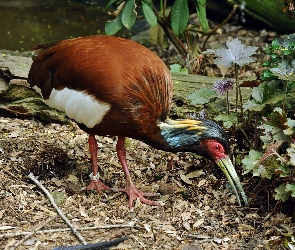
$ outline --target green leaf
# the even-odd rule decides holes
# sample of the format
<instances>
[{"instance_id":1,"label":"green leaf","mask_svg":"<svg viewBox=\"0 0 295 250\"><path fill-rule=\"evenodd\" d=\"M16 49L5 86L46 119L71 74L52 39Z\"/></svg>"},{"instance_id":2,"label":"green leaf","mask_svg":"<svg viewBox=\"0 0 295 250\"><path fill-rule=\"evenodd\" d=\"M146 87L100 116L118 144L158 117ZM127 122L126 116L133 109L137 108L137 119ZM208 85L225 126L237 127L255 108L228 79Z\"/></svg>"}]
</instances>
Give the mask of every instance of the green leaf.
<instances>
[{"instance_id":1,"label":"green leaf","mask_svg":"<svg viewBox=\"0 0 295 250\"><path fill-rule=\"evenodd\" d=\"M295 80L295 76L294 72L295 68L295 63L294 59L291 63L289 60L282 60L282 62L278 63L277 67L275 68L271 68L270 71L276 76L280 79L288 81L293 81Z\"/></svg>"},{"instance_id":2,"label":"green leaf","mask_svg":"<svg viewBox=\"0 0 295 250\"><path fill-rule=\"evenodd\" d=\"M267 84L262 84L264 83L260 84L258 87L254 87L252 91L252 96L256 102L261 104L263 102L264 86Z\"/></svg>"},{"instance_id":3,"label":"green leaf","mask_svg":"<svg viewBox=\"0 0 295 250\"><path fill-rule=\"evenodd\" d=\"M272 43L273 48L276 49L280 49L284 50L289 48L293 43L294 45L295 39L295 34L293 33L294 34L286 35L285 36L280 38L276 38Z\"/></svg>"},{"instance_id":4,"label":"green leaf","mask_svg":"<svg viewBox=\"0 0 295 250\"><path fill-rule=\"evenodd\" d=\"M200 23L204 33L207 33L208 29L209 31L209 26L208 21L206 17L206 0L196 0L196 8L199 19L200 19Z\"/></svg>"},{"instance_id":5,"label":"green leaf","mask_svg":"<svg viewBox=\"0 0 295 250\"><path fill-rule=\"evenodd\" d=\"M211 98L217 95L215 91L211 89L204 88L202 89L201 89L192 93L193 94L188 95L188 99L190 99L192 105L200 105L204 104L209 103Z\"/></svg>"},{"instance_id":6,"label":"green leaf","mask_svg":"<svg viewBox=\"0 0 295 250\"><path fill-rule=\"evenodd\" d=\"M157 24L157 20L156 16L154 12L150 7L149 5L142 1L142 7L144 16L148 23L153 27L155 27Z\"/></svg>"},{"instance_id":7,"label":"green leaf","mask_svg":"<svg viewBox=\"0 0 295 250\"><path fill-rule=\"evenodd\" d=\"M261 111L268 104L275 104L282 100L286 97L285 93L277 89L276 89L280 82L281 81L272 81L268 82L265 82L261 83L258 87L254 87L252 90L252 95L253 99L248 101L243 105L244 109L254 111Z\"/></svg>"},{"instance_id":8,"label":"green leaf","mask_svg":"<svg viewBox=\"0 0 295 250\"><path fill-rule=\"evenodd\" d=\"M230 115L224 114L220 114L213 119L217 121L221 121L223 122L223 126L228 129L229 128L233 127L238 121L238 117L237 113L231 113Z\"/></svg>"},{"instance_id":9,"label":"green leaf","mask_svg":"<svg viewBox=\"0 0 295 250\"><path fill-rule=\"evenodd\" d=\"M271 64L269 60L265 61L262 65L264 67L270 67Z\"/></svg>"},{"instance_id":10,"label":"green leaf","mask_svg":"<svg viewBox=\"0 0 295 250\"><path fill-rule=\"evenodd\" d=\"M286 96L286 94L282 92L281 93L278 91L273 94L271 94L265 102L267 104L274 104L278 103L278 102L283 100Z\"/></svg>"},{"instance_id":11,"label":"green leaf","mask_svg":"<svg viewBox=\"0 0 295 250\"><path fill-rule=\"evenodd\" d=\"M256 164L259 160L263 154L262 153L255 150L251 149L248 156L244 156L246 157L242 160L242 162L244 166L244 170L245 170L243 174L246 174L253 170L256 166Z\"/></svg>"},{"instance_id":12,"label":"green leaf","mask_svg":"<svg viewBox=\"0 0 295 250\"><path fill-rule=\"evenodd\" d=\"M156 44L162 47L163 48L168 48L169 46L168 40L164 33L164 32L161 26L159 24L155 26L157 27L152 27L151 25L149 32L149 43L152 44Z\"/></svg>"},{"instance_id":13,"label":"green leaf","mask_svg":"<svg viewBox=\"0 0 295 250\"><path fill-rule=\"evenodd\" d=\"M55 191L54 190L51 194L54 199L54 200L57 205L59 205L63 202L62 201L66 199L66 195L65 192Z\"/></svg>"},{"instance_id":14,"label":"green leaf","mask_svg":"<svg viewBox=\"0 0 295 250\"><path fill-rule=\"evenodd\" d=\"M266 80L274 78L274 76L272 72L268 70L264 70L261 75L261 79L264 80Z\"/></svg>"},{"instance_id":15,"label":"green leaf","mask_svg":"<svg viewBox=\"0 0 295 250\"><path fill-rule=\"evenodd\" d=\"M268 120L263 124L263 128L265 129L265 133L272 136L271 137L272 141L278 141L276 142L284 141L290 143L291 141L291 136L294 132L293 127L295 125L294 121L288 118L287 118L286 114L282 109L277 107L273 111L270 115ZM262 139L264 142L263 138Z\"/></svg>"},{"instance_id":16,"label":"green leaf","mask_svg":"<svg viewBox=\"0 0 295 250\"><path fill-rule=\"evenodd\" d=\"M281 177L285 178L289 176L290 176L290 169L287 165L283 164L281 164L277 161L278 162L277 166L275 170L275 173Z\"/></svg>"},{"instance_id":17,"label":"green leaf","mask_svg":"<svg viewBox=\"0 0 295 250\"><path fill-rule=\"evenodd\" d=\"M249 100L243 104L243 108L246 110L254 111L258 111L258 112L263 110L266 105L267 104L260 104L255 101L255 100Z\"/></svg>"},{"instance_id":18,"label":"green leaf","mask_svg":"<svg viewBox=\"0 0 295 250\"><path fill-rule=\"evenodd\" d=\"M286 149L286 150L288 154L289 160L289 164L293 166L295 166L295 143L294 143L289 146L291 147Z\"/></svg>"},{"instance_id":19,"label":"green leaf","mask_svg":"<svg viewBox=\"0 0 295 250\"><path fill-rule=\"evenodd\" d=\"M135 0L127 0L124 6L122 13L122 23L127 29L131 29L136 21L137 13L135 10L136 7Z\"/></svg>"},{"instance_id":20,"label":"green leaf","mask_svg":"<svg viewBox=\"0 0 295 250\"><path fill-rule=\"evenodd\" d=\"M227 98L216 98L213 103L212 100L209 105L206 105L206 110L208 110L208 113L215 112L213 111L220 113L218 112L222 112L226 110L227 110L228 104L227 100L225 99Z\"/></svg>"},{"instance_id":21,"label":"green leaf","mask_svg":"<svg viewBox=\"0 0 295 250\"><path fill-rule=\"evenodd\" d=\"M188 0L176 0L172 8L171 13L171 27L176 36L180 36L182 34L186 27L188 22L189 17Z\"/></svg>"},{"instance_id":22,"label":"green leaf","mask_svg":"<svg viewBox=\"0 0 295 250\"><path fill-rule=\"evenodd\" d=\"M295 120L293 120L289 118L287 118L287 122L286 123L289 127L294 128L295 128Z\"/></svg>"},{"instance_id":23,"label":"green leaf","mask_svg":"<svg viewBox=\"0 0 295 250\"><path fill-rule=\"evenodd\" d=\"M181 68L183 67L179 64L173 64L171 65L170 66L170 72L171 72L179 73L188 74L188 70L185 68Z\"/></svg>"},{"instance_id":24,"label":"green leaf","mask_svg":"<svg viewBox=\"0 0 295 250\"><path fill-rule=\"evenodd\" d=\"M261 162L261 158L257 167L257 171L256 171L254 171L253 172L253 176L257 176L259 176L259 175L263 178L271 179L275 173L281 177L286 177L286 173L290 173L287 171L289 171L287 167L280 162L274 155L270 155L268 158L264 158L263 161L264 162ZM264 155L261 157L264 157L265 153ZM256 172L257 172L257 175L256 174ZM263 168L263 172L262 170Z\"/></svg>"},{"instance_id":25,"label":"green leaf","mask_svg":"<svg viewBox=\"0 0 295 250\"><path fill-rule=\"evenodd\" d=\"M170 66L170 72L174 72L179 73L180 72L182 67L181 66L180 64L173 64L171 65Z\"/></svg>"},{"instance_id":26,"label":"green leaf","mask_svg":"<svg viewBox=\"0 0 295 250\"><path fill-rule=\"evenodd\" d=\"M286 185L286 191L291 193L291 196L294 197L295 197L295 184L290 184L290 183Z\"/></svg>"},{"instance_id":27,"label":"green leaf","mask_svg":"<svg viewBox=\"0 0 295 250\"><path fill-rule=\"evenodd\" d=\"M280 186L275 188L275 193L276 191L275 198L277 200L282 200L284 202L289 199L290 195L290 192L286 191L286 186L282 184Z\"/></svg>"},{"instance_id":28,"label":"green leaf","mask_svg":"<svg viewBox=\"0 0 295 250\"><path fill-rule=\"evenodd\" d=\"M106 35L113 35L117 33L121 28L122 30L123 25L121 20L122 14L122 13L121 11L115 20L106 22L105 27L105 31Z\"/></svg>"},{"instance_id":29,"label":"green leaf","mask_svg":"<svg viewBox=\"0 0 295 250\"><path fill-rule=\"evenodd\" d=\"M287 88L288 90L292 90L292 88L295 88L295 81L291 81L293 82L288 82L287 84Z\"/></svg>"}]
</instances>

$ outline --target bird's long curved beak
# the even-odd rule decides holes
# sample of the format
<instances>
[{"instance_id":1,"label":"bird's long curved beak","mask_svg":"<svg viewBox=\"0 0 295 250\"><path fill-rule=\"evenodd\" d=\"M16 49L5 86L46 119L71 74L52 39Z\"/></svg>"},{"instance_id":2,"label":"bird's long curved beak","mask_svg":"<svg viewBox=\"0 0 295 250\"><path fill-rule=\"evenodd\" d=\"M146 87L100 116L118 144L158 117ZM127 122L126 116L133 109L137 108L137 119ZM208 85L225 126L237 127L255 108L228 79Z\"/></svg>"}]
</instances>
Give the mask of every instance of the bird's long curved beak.
<instances>
[{"instance_id":1,"label":"bird's long curved beak","mask_svg":"<svg viewBox=\"0 0 295 250\"><path fill-rule=\"evenodd\" d=\"M231 161L229 157L224 157L226 158L219 159L215 162L221 169L227 178L236 196L240 206L241 206L241 203L237 189L239 190L243 200L246 206L248 206L248 200L243 188L240 182L239 178Z\"/></svg>"}]
</instances>

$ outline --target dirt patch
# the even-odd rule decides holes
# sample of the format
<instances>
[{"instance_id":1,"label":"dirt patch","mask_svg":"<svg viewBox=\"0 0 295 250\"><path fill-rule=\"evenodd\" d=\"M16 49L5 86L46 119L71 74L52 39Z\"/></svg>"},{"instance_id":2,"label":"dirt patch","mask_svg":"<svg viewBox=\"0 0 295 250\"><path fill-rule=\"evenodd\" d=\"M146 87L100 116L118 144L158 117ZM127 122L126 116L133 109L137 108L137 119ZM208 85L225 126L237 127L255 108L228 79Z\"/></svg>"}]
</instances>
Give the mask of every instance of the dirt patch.
<instances>
[{"instance_id":1,"label":"dirt patch","mask_svg":"<svg viewBox=\"0 0 295 250\"><path fill-rule=\"evenodd\" d=\"M183 249L198 246L208 249L225 248L233 246L243 249L253 249L262 244L263 230L255 228L255 222L261 217L254 212L245 208L237 208L236 199L223 185L218 191L213 189L218 180L212 170L216 167L204 160L199 160L188 154L172 154L157 151L134 139L127 142L128 160L134 183L143 190L162 193L159 199L165 202L165 206L153 207L137 203L133 211L129 210L126 195L119 193L108 193L101 195L80 190L90 182L87 174L91 172L90 156L88 150L87 135L74 124L69 126L56 124L44 125L38 121L1 118L0 123L2 134L0 142L1 156L1 179L0 204L1 228L10 227L1 231L2 235L10 233L9 237L0 236L0 245L5 246L20 239L24 236L12 236L18 232L29 232L55 214L55 211L44 194L24 174L29 169L37 175L46 188L57 196L59 206L77 228L94 228L80 231L89 243L103 241L124 236L130 236L129 240L119 245L118 249ZM18 249L29 249L37 244L39 249L50 249L59 245L79 245L79 242L70 231L62 231L67 227L60 218L56 217ZM99 159L104 183L110 186L124 187L123 173L116 156L115 149L116 141L111 138L98 138L100 148ZM109 229L99 229L99 226L109 226ZM56 232L47 233L46 230L56 229Z\"/></svg>"}]
</instances>

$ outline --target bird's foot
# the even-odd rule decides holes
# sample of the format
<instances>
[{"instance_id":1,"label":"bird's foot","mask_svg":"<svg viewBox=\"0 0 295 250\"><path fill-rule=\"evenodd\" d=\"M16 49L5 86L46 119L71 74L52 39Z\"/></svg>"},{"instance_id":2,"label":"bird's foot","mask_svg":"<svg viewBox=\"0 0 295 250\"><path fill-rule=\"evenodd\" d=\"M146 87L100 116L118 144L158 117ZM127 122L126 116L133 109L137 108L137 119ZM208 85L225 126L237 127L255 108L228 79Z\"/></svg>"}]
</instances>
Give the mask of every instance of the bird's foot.
<instances>
[{"instance_id":1,"label":"bird's foot","mask_svg":"<svg viewBox=\"0 0 295 250\"><path fill-rule=\"evenodd\" d=\"M124 192L128 195L129 199L129 201L128 201L130 209L133 207L133 201L139 198L140 202L144 203L148 205L152 205L156 206L164 204L160 201L154 201L144 198L144 196L147 197L159 196L161 194L157 193L149 193L143 192L139 190L135 187L133 183L130 183L132 184L126 186L126 188L122 189L112 188L111 190L115 192Z\"/></svg>"},{"instance_id":2,"label":"bird's foot","mask_svg":"<svg viewBox=\"0 0 295 250\"><path fill-rule=\"evenodd\" d=\"M92 180L90 184L86 187L86 191L87 190L95 189L98 193L102 193L103 190L110 190L110 188L101 182L99 178L99 173L96 175L94 177L92 172L90 176L90 177Z\"/></svg>"},{"instance_id":3,"label":"bird's foot","mask_svg":"<svg viewBox=\"0 0 295 250\"><path fill-rule=\"evenodd\" d=\"M104 184L99 180L92 180L90 184L86 187L86 191L87 190L95 189L98 193L102 193L103 190L110 190L110 188Z\"/></svg>"}]
</instances>

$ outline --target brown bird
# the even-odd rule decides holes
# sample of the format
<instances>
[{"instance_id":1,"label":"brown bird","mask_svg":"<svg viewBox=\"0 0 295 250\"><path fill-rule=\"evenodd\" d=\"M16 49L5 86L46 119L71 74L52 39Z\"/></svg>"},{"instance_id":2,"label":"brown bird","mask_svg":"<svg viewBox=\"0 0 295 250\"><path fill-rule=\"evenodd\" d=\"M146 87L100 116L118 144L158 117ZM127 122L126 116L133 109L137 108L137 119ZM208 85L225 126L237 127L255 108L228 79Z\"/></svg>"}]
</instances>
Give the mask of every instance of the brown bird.
<instances>
[{"instance_id":1,"label":"brown bird","mask_svg":"<svg viewBox=\"0 0 295 250\"><path fill-rule=\"evenodd\" d=\"M152 205L158 205L158 202L149 200L143 197L153 195L142 192L136 188L131 179L126 160L126 152L124 142L125 137L139 140L157 149L172 152L191 152L196 153L213 161L220 167L228 179L240 205L238 188L246 206L248 204L246 196L229 156L229 142L225 131L217 124L210 120L171 120L167 118L172 102L172 84L171 75L168 69L161 59L151 51L138 43L122 38L106 36L90 36L66 40L34 47L36 55L29 73L28 81L33 88L41 94L46 104L51 107L65 112L68 117L76 121L81 129L89 134L89 146L92 162L92 180L87 189L95 189L99 192L110 189L99 180L99 174L97 162L97 152L98 148L95 135L106 136L118 136L116 150L126 178L126 187L122 189L111 189L117 191L125 191L129 197L129 205L131 209L134 199L139 198L141 202Z\"/></svg>"}]
</instances>

